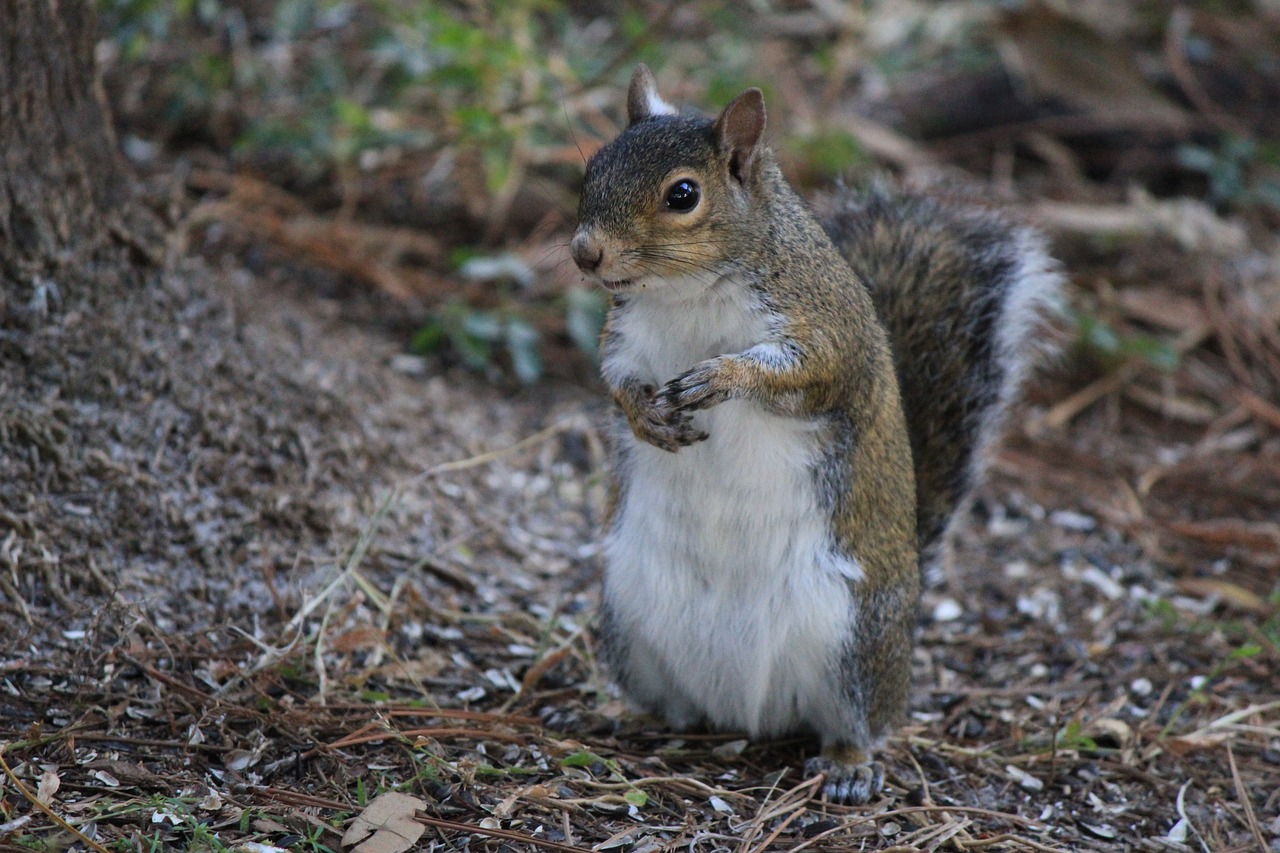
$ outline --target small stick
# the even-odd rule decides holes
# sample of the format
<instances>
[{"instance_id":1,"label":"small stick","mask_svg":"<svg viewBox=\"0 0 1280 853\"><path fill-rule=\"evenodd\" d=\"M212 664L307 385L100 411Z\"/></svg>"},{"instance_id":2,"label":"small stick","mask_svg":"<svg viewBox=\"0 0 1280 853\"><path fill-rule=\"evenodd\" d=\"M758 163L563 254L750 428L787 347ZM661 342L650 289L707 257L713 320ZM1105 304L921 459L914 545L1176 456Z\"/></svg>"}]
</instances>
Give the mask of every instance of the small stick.
<instances>
[{"instance_id":1,"label":"small stick","mask_svg":"<svg viewBox=\"0 0 1280 853\"><path fill-rule=\"evenodd\" d=\"M1259 853L1269 853L1270 848L1263 836L1262 831L1255 814L1247 791L1239 773L1231 743L1227 743L1227 753L1234 783L1238 797L1243 806L1247 820L1247 824L1258 846Z\"/></svg>"},{"instance_id":2,"label":"small stick","mask_svg":"<svg viewBox=\"0 0 1280 853\"><path fill-rule=\"evenodd\" d=\"M495 838L542 847L567 853L591 853L590 849L539 838L528 834L498 828L488 829L475 825L433 817L419 813L415 816L416 820L429 826L461 832Z\"/></svg>"},{"instance_id":3,"label":"small stick","mask_svg":"<svg viewBox=\"0 0 1280 853\"><path fill-rule=\"evenodd\" d=\"M27 798L29 802L61 828L69 832L98 853L110 853L106 848L89 838L54 812L51 808L39 800L24 784L11 769L3 757L4 748L0 748L0 767L21 793Z\"/></svg>"}]
</instances>

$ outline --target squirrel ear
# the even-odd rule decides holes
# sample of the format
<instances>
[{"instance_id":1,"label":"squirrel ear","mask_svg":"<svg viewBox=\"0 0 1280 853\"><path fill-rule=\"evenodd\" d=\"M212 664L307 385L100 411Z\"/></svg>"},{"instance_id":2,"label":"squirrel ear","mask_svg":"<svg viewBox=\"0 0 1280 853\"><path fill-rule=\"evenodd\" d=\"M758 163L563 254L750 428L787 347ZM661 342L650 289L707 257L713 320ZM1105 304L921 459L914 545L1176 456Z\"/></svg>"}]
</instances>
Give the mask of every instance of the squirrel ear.
<instances>
[{"instance_id":1,"label":"squirrel ear","mask_svg":"<svg viewBox=\"0 0 1280 853\"><path fill-rule=\"evenodd\" d=\"M627 107L629 126L655 115L676 115L678 110L659 96L655 79L648 66L642 63L635 68L628 92Z\"/></svg>"},{"instance_id":2,"label":"squirrel ear","mask_svg":"<svg viewBox=\"0 0 1280 853\"><path fill-rule=\"evenodd\" d=\"M761 147L761 140L766 121L766 117L762 91L757 88L751 88L742 93L725 108L715 123L716 138L720 150L728 155L730 172L739 183L745 184L749 178L752 165Z\"/></svg>"}]
</instances>

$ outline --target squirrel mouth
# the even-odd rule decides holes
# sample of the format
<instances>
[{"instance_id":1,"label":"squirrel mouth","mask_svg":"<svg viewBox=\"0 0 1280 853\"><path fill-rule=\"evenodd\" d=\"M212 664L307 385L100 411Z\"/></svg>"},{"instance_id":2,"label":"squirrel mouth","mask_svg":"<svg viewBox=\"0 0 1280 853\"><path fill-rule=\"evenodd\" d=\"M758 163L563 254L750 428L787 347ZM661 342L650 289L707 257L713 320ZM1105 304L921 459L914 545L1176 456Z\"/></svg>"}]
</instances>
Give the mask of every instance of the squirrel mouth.
<instances>
[{"instance_id":1,"label":"squirrel mouth","mask_svg":"<svg viewBox=\"0 0 1280 853\"><path fill-rule=\"evenodd\" d=\"M601 280L601 285L608 290L615 291L628 287L634 283L634 279L622 279L613 281L605 280Z\"/></svg>"}]
</instances>

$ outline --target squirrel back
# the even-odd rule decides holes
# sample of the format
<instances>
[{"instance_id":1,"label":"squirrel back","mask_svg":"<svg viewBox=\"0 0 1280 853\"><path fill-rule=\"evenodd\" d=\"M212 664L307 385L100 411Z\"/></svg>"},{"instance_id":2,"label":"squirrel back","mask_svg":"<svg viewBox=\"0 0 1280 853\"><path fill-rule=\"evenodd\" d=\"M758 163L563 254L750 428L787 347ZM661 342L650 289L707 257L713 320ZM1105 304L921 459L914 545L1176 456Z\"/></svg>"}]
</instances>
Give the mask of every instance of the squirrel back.
<instances>
[{"instance_id":1,"label":"squirrel back","mask_svg":"<svg viewBox=\"0 0 1280 853\"><path fill-rule=\"evenodd\" d=\"M997 213L974 207L954 205L876 185L860 191L843 188L816 200L818 221L870 293L879 318L888 333L911 444L916 477L918 540L922 569L936 558L945 533L983 476L994 444L1003 430L1010 406L1017 398L1037 348L1033 338L1045 315L1056 308L1062 277L1039 232L1013 225Z\"/></svg>"}]
</instances>

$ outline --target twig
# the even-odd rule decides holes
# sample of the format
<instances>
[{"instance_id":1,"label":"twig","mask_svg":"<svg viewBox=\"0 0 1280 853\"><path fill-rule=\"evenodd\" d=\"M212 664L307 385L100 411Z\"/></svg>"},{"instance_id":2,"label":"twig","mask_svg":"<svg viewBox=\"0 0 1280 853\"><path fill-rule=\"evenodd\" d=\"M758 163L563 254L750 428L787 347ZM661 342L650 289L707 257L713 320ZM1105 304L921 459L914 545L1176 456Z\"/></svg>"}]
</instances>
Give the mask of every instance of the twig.
<instances>
[{"instance_id":1,"label":"twig","mask_svg":"<svg viewBox=\"0 0 1280 853\"><path fill-rule=\"evenodd\" d=\"M957 842L957 847L964 850L979 849L1012 842L1048 853L1068 853L1062 849L1040 843L1030 839L1005 833L1000 835L977 839L962 840Z\"/></svg>"},{"instance_id":2,"label":"twig","mask_svg":"<svg viewBox=\"0 0 1280 853\"><path fill-rule=\"evenodd\" d=\"M573 423L573 419L566 419L543 429L506 447L486 452L467 458L437 465L417 475L414 479L427 479L445 473L449 473L483 465L536 444L571 427Z\"/></svg>"},{"instance_id":3,"label":"twig","mask_svg":"<svg viewBox=\"0 0 1280 853\"><path fill-rule=\"evenodd\" d=\"M1126 366L1093 382L1056 404L1033 424L1029 426L1030 431L1034 434L1046 429L1057 429L1063 427L1079 414L1101 399L1120 390L1132 378L1133 370Z\"/></svg>"},{"instance_id":4,"label":"twig","mask_svg":"<svg viewBox=\"0 0 1280 853\"><path fill-rule=\"evenodd\" d=\"M1192 736L1233 725L1240 720L1251 715L1264 713L1271 710L1280 709L1280 700L1260 704L1255 704L1228 714L1209 723L1194 732Z\"/></svg>"},{"instance_id":5,"label":"twig","mask_svg":"<svg viewBox=\"0 0 1280 853\"><path fill-rule=\"evenodd\" d=\"M972 814L1007 821L1032 829L1037 829L1043 826L1038 822L1015 815L977 807L953 806L920 806L901 808L852 818L843 822L837 826L813 836L790 850L789 853L796 853L832 835L857 824L871 822L886 818L915 814L935 814L958 813ZM1061 853L1067 853L1057 848L1042 846L1039 849Z\"/></svg>"},{"instance_id":6,"label":"twig","mask_svg":"<svg viewBox=\"0 0 1280 853\"><path fill-rule=\"evenodd\" d=\"M524 844L528 844L568 853L593 853L587 848L577 847L522 833L498 828L488 829L475 825L433 817L419 813L415 816L416 820L429 826L493 838L498 838Z\"/></svg>"},{"instance_id":7,"label":"twig","mask_svg":"<svg viewBox=\"0 0 1280 853\"><path fill-rule=\"evenodd\" d=\"M934 805L931 793L931 789L927 777L915 756L914 752L907 748L906 753L916 771L921 783L923 795L923 803L927 805Z\"/></svg>"},{"instance_id":8,"label":"twig","mask_svg":"<svg viewBox=\"0 0 1280 853\"><path fill-rule=\"evenodd\" d=\"M375 535L378 525L389 510L397 494L397 490L392 490L376 511L372 519L361 531L343 570L317 595L303 605L286 626L286 630L299 630L308 616L337 590L354 572L363 561Z\"/></svg>"},{"instance_id":9,"label":"twig","mask_svg":"<svg viewBox=\"0 0 1280 853\"><path fill-rule=\"evenodd\" d=\"M432 737L470 737L478 739L516 743L523 743L528 740L527 736L497 732L486 729L476 729L461 727L438 727L411 729L406 730L386 729L375 731L367 731L368 726L329 744L329 748L340 748L367 743L397 738Z\"/></svg>"},{"instance_id":10,"label":"twig","mask_svg":"<svg viewBox=\"0 0 1280 853\"><path fill-rule=\"evenodd\" d=\"M0 767L15 786L32 805L47 816L57 825L99 853L110 853L107 849L88 837L58 815L48 806L38 799L15 774L4 759L5 746L0 746Z\"/></svg>"},{"instance_id":11,"label":"twig","mask_svg":"<svg viewBox=\"0 0 1280 853\"><path fill-rule=\"evenodd\" d=\"M762 853L795 819L808 810L806 804L822 781L820 775L805 780L783 793L778 799L771 801L777 787L777 779L771 787L763 802L748 824L740 831L741 839L737 849L742 853L749 849L757 853ZM787 815L765 840L756 844L751 844L749 839L758 837L765 824L783 814Z\"/></svg>"},{"instance_id":12,"label":"twig","mask_svg":"<svg viewBox=\"0 0 1280 853\"><path fill-rule=\"evenodd\" d=\"M478 721L517 726L541 726L541 721L535 717L459 709L435 709L388 705L380 705L375 708L380 714L393 717L441 718ZM369 712L371 707L369 704L339 703L328 706L329 711L340 711Z\"/></svg>"},{"instance_id":13,"label":"twig","mask_svg":"<svg viewBox=\"0 0 1280 853\"><path fill-rule=\"evenodd\" d=\"M1239 773L1233 750L1230 743L1227 743L1227 756L1238 798L1243 806L1247 820L1247 824L1258 846L1259 853L1270 853L1270 848L1263 835L1252 806L1248 792Z\"/></svg>"},{"instance_id":14,"label":"twig","mask_svg":"<svg viewBox=\"0 0 1280 853\"><path fill-rule=\"evenodd\" d=\"M1209 853L1210 849L1197 829L1187 813L1185 805L1185 793L1192 783L1192 780L1188 779L1181 787L1176 798L1175 803L1176 812L1196 837L1205 853Z\"/></svg>"},{"instance_id":15,"label":"twig","mask_svg":"<svg viewBox=\"0 0 1280 853\"><path fill-rule=\"evenodd\" d=\"M585 629L579 628L556 649L544 655L532 665L531 665L522 679L519 692L513 701L529 694L539 681L552 669L572 653L574 645L582 634Z\"/></svg>"},{"instance_id":16,"label":"twig","mask_svg":"<svg viewBox=\"0 0 1280 853\"><path fill-rule=\"evenodd\" d=\"M1246 388L1237 388L1234 393L1236 400L1254 416L1275 428L1280 429L1280 409Z\"/></svg>"},{"instance_id":17,"label":"twig","mask_svg":"<svg viewBox=\"0 0 1280 853\"><path fill-rule=\"evenodd\" d=\"M1171 13L1164 43L1164 56L1170 72L1189 101L1211 122L1220 130L1240 135L1247 133L1247 128L1218 107L1197 80L1186 56L1186 40L1190 30L1191 12L1188 8L1178 7Z\"/></svg>"},{"instance_id":18,"label":"twig","mask_svg":"<svg viewBox=\"0 0 1280 853\"><path fill-rule=\"evenodd\" d=\"M774 830L757 845L753 848L753 853L764 853L777 837L793 822L807 811L807 807L801 806L793 811L776 826Z\"/></svg>"}]
</instances>

